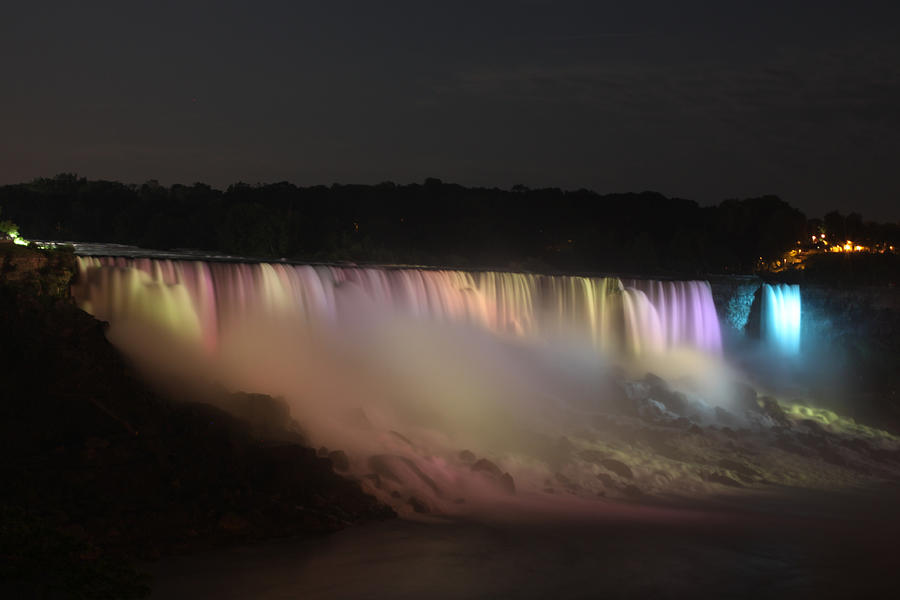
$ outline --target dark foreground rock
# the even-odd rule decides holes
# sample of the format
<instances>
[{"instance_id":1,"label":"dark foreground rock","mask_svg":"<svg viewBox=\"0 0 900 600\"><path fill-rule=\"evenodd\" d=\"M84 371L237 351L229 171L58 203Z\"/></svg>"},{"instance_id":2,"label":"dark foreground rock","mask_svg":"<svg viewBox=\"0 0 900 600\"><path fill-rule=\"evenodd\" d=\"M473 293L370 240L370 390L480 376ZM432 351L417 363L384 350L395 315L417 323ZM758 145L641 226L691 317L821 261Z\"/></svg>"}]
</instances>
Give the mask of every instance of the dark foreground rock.
<instances>
[{"instance_id":1,"label":"dark foreground rock","mask_svg":"<svg viewBox=\"0 0 900 600\"><path fill-rule=\"evenodd\" d=\"M72 578L89 577L91 569L111 557L150 557L250 539L328 533L358 522L392 516L394 512L360 490L359 485L335 474L332 463L342 463L341 456L321 457L313 450L284 437L269 442L259 434L285 418L273 402L261 421L249 423L208 404L171 401L146 387L104 337L104 325L58 296L33 293L33 289L0 280L0 478L0 530L3 534L3 582L0 591L13 591L16 597L41 597L62 584L53 573L67 573L66 560L80 568ZM109 594L86 593L88 597L127 597L140 592L140 585ZM233 398L236 406L258 399L242 394ZM29 546L8 541L39 536Z\"/></svg>"}]
</instances>

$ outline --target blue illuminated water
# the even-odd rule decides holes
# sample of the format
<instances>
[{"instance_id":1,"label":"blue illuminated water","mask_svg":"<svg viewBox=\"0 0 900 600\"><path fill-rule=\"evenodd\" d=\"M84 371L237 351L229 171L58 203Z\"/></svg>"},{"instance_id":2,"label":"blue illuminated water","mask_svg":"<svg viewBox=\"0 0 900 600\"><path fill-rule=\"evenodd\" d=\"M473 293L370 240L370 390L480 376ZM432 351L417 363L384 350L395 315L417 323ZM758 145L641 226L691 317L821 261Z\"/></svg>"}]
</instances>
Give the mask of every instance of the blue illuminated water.
<instances>
[{"instance_id":1,"label":"blue illuminated water","mask_svg":"<svg viewBox=\"0 0 900 600\"><path fill-rule=\"evenodd\" d=\"M762 292L762 328L763 338L779 352L789 355L796 355L800 351L801 299L799 285L777 284L764 284Z\"/></svg>"}]
</instances>

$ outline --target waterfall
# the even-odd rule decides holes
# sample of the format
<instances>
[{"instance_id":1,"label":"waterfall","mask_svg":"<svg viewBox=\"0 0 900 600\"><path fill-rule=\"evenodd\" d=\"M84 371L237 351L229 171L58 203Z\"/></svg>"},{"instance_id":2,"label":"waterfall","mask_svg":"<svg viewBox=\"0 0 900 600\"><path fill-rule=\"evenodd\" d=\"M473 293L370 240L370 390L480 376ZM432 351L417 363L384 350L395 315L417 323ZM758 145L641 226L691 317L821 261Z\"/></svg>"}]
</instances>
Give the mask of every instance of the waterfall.
<instances>
[{"instance_id":1,"label":"waterfall","mask_svg":"<svg viewBox=\"0 0 900 600\"><path fill-rule=\"evenodd\" d=\"M701 281L622 280L605 277L555 276L498 272L294 265L275 263L236 263L120 257L78 257L79 279L72 291L81 308L109 322L136 321L166 329L179 338L192 341L215 352L221 333L255 315L297 319L312 325L358 318L360 300L374 308L409 317L476 326L501 335L526 338L576 337L607 353L631 356L654 354L682 346L714 353L721 352L720 331L709 284Z\"/></svg>"},{"instance_id":2,"label":"waterfall","mask_svg":"<svg viewBox=\"0 0 900 600\"><path fill-rule=\"evenodd\" d=\"M496 462L514 478L516 489L542 494L558 468L558 439L577 440L581 447L606 452L602 434L596 447L583 436L600 415L614 414L634 419L644 400L627 394L650 394L650 387L636 380L649 372L683 387L697 407L731 402L722 364L720 331L709 284L697 281L670 282L481 271L229 262L156 257L80 256L72 294L81 308L110 323L108 337L146 377L178 398L220 401L224 392L249 391L282 399L312 446L343 450L352 464L349 473L398 510L410 510L405 499L414 496L442 513L461 514L508 500L508 493L459 459L461 449ZM382 487L368 485L374 459L407 469ZM602 483L593 471L596 465L574 461L571 474L596 496ZM655 416L664 410L658 402L649 404Z\"/></svg>"},{"instance_id":3,"label":"waterfall","mask_svg":"<svg viewBox=\"0 0 900 600\"><path fill-rule=\"evenodd\" d=\"M784 284L764 284L762 291L762 330L763 338L780 352L789 355L795 355L799 353L800 347L801 302L799 286Z\"/></svg>"}]
</instances>

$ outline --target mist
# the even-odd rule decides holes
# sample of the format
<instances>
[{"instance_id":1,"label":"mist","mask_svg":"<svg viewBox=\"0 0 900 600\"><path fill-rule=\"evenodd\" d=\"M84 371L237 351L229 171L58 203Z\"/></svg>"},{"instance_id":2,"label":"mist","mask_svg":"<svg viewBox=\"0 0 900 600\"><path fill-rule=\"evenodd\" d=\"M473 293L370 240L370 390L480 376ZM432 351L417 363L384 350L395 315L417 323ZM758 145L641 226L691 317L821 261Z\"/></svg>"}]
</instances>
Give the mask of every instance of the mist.
<instances>
[{"instance_id":1,"label":"mist","mask_svg":"<svg viewBox=\"0 0 900 600\"><path fill-rule=\"evenodd\" d=\"M623 503L746 493L763 482L826 487L850 486L873 468L868 457L827 461L829 455L792 452L783 437L794 421L841 436L862 436L876 444L892 443L891 435L866 428L831 411L796 400L804 395L801 364L793 344L754 342L723 351L708 286L668 282L621 282L617 280L463 272L329 268L160 261L130 262L81 258L82 275L74 294L84 309L110 322L108 337L154 382L176 396L215 401L213 388L267 394L287 404L308 443L326 455L342 452L341 470L373 494L409 516L609 512Z\"/></svg>"}]
</instances>

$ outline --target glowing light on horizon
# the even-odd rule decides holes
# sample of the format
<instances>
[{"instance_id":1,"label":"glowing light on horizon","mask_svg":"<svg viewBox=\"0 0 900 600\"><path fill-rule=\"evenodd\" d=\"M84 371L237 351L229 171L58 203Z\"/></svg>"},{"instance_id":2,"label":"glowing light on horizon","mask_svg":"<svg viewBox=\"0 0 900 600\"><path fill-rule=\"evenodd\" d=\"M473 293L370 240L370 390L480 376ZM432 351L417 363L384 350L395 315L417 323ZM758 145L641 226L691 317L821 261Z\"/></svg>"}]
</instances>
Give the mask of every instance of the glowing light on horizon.
<instances>
[{"instance_id":1,"label":"glowing light on horizon","mask_svg":"<svg viewBox=\"0 0 900 600\"><path fill-rule=\"evenodd\" d=\"M18 245L27 246L29 243L29 241L21 237L17 229L12 229L6 233L12 240L14 244Z\"/></svg>"}]
</instances>

